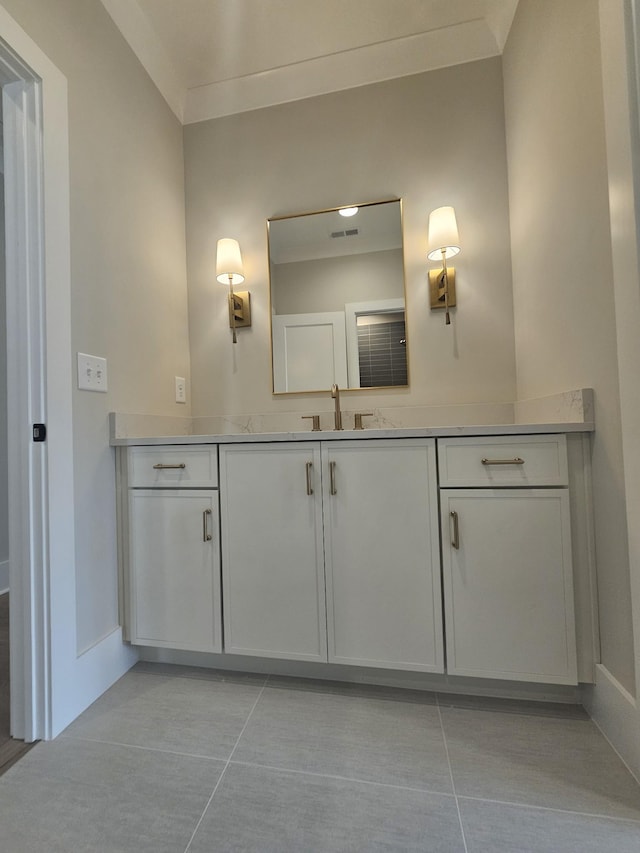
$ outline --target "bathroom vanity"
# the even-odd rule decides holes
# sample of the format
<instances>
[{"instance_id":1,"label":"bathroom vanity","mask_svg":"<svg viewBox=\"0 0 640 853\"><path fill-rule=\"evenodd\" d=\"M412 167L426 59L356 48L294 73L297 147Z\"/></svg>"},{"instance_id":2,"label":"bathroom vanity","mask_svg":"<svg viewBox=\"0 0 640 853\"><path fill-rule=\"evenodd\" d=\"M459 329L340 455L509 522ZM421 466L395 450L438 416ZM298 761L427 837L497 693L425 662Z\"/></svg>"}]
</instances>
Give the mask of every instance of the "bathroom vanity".
<instances>
[{"instance_id":1,"label":"bathroom vanity","mask_svg":"<svg viewBox=\"0 0 640 853\"><path fill-rule=\"evenodd\" d=\"M568 685L591 680L597 652L589 496L588 424L562 424L133 438L116 438L117 452L123 626L127 640L141 647L211 654L212 666L224 656L238 668L250 668L250 659L305 662L311 673L315 663L369 671L398 670L478 679Z\"/></svg>"}]
</instances>

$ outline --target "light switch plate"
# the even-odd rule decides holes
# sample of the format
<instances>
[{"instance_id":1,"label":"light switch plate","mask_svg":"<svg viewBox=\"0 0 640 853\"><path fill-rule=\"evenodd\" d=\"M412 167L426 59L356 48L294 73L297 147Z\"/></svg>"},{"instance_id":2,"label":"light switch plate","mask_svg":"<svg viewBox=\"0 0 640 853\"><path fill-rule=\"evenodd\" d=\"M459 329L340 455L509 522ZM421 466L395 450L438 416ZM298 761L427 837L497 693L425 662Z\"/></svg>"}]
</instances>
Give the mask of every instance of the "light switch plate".
<instances>
[{"instance_id":1,"label":"light switch plate","mask_svg":"<svg viewBox=\"0 0 640 853\"><path fill-rule=\"evenodd\" d=\"M175 376L175 399L177 403L186 403L186 382L184 377Z\"/></svg>"},{"instance_id":2,"label":"light switch plate","mask_svg":"<svg viewBox=\"0 0 640 853\"><path fill-rule=\"evenodd\" d=\"M98 392L107 392L108 388L107 379L107 362L105 358L89 355L78 351L77 356L78 388L81 390L86 390Z\"/></svg>"}]
</instances>

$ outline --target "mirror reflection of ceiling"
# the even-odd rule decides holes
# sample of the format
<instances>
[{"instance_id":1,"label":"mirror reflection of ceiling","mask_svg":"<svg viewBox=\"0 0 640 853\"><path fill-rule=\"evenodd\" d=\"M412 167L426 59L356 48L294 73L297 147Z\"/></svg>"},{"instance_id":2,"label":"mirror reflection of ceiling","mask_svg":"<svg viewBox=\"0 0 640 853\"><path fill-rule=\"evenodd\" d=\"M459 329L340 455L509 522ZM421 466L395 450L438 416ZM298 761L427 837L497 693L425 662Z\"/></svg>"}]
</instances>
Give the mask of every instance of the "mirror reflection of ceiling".
<instances>
[{"instance_id":1,"label":"mirror reflection of ceiling","mask_svg":"<svg viewBox=\"0 0 640 853\"><path fill-rule=\"evenodd\" d=\"M430 70L501 55L519 0L125 0L101 1L178 118L185 124Z\"/></svg>"},{"instance_id":2,"label":"mirror reflection of ceiling","mask_svg":"<svg viewBox=\"0 0 640 853\"><path fill-rule=\"evenodd\" d=\"M334 211L270 221L269 234L270 257L273 264L279 264L316 259L368 253L402 248L401 222L397 204L373 204L359 207L357 213L350 217L343 217L338 211Z\"/></svg>"}]
</instances>

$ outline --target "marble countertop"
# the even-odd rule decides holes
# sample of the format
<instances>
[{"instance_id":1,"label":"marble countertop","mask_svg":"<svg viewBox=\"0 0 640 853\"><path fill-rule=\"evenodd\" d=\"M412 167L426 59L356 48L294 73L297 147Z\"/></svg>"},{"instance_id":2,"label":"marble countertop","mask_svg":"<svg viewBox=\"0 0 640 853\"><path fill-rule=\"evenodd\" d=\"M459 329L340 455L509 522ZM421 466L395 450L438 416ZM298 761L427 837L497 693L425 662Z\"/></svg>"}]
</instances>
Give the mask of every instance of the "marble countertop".
<instances>
[{"instance_id":1,"label":"marble countertop","mask_svg":"<svg viewBox=\"0 0 640 853\"><path fill-rule=\"evenodd\" d=\"M111 446L121 446L196 445L201 444L258 443L304 441L316 441L386 439L463 436L499 436L545 434L562 434L580 432L593 432L594 424L590 422L559 422L553 423L508 424L396 428L376 428L338 431L332 430L293 432L252 433L248 432L225 434L193 435L160 435L139 437L111 438Z\"/></svg>"}]
</instances>

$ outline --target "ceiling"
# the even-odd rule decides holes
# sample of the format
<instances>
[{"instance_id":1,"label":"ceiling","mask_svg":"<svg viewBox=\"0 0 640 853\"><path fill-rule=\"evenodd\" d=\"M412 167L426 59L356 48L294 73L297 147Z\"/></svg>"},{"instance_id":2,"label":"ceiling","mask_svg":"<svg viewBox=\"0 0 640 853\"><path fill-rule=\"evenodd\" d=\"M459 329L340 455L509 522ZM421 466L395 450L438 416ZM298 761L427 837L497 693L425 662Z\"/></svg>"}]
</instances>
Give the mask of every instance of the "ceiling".
<instances>
[{"instance_id":1,"label":"ceiling","mask_svg":"<svg viewBox=\"0 0 640 853\"><path fill-rule=\"evenodd\" d=\"M484 58L501 54L519 0L101 0L104 6L177 116L186 124Z\"/></svg>"}]
</instances>

